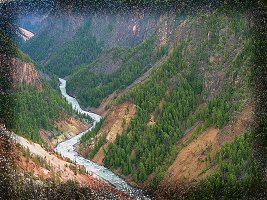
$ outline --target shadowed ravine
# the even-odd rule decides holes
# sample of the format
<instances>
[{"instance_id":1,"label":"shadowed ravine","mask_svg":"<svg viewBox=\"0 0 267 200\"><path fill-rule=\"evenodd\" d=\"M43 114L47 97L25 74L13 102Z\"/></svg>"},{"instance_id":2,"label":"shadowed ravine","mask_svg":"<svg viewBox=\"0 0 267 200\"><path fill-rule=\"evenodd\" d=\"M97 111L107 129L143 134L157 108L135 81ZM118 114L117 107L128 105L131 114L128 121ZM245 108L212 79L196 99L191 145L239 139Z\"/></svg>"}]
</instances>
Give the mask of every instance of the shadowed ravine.
<instances>
[{"instance_id":1,"label":"shadowed ravine","mask_svg":"<svg viewBox=\"0 0 267 200\"><path fill-rule=\"evenodd\" d=\"M71 104L73 109L77 110L78 112L83 113L90 116L94 121L92 127L85 131L70 139L63 142L59 143L55 149L55 151L62 155L64 157L68 158L73 161L80 165L84 166L88 172L93 172L97 178L97 176L107 181L123 192L137 199L150 199L144 195L142 190L131 187L129 184L108 169L78 155L75 149L74 145L79 142L80 138L89 130L90 130L94 127L96 123L100 121L101 118L102 117L94 113L85 111L81 109L79 104L76 99L70 96L66 92L66 80L59 78L60 84L60 90L62 95L66 98L67 102Z\"/></svg>"}]
</instances>

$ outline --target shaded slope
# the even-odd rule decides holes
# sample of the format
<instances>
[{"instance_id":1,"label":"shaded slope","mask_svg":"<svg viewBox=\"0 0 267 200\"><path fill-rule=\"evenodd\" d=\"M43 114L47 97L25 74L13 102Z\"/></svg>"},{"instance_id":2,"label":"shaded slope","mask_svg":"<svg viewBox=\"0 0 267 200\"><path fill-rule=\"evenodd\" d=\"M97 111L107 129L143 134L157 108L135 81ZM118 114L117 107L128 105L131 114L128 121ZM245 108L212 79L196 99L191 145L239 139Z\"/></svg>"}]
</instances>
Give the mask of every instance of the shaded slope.
<instances>
[{"instance_id":1,"label":"shaded slope","mask_svg":"<svg viewBox=\"0 0 267 200\"><path fill-rule=\"evenodd\" d=\"M12 52L7 51L4 53L9 53L9 57L2 53L0 56L3 63L3 69L6 69L10 73L9 82L10 87L8 91L8 95L11 100L9 108L4 108L1 105L1 111L3 109L3 113L7 112L5 117L10 119L5 123L8 128L25 137L39 143L49 141L44 141L40 134L40 128L51 132L45 136L50 139L64 132L57 126L56 121L65 120L69 119L71 115L74 116L78 119L83 117L82 116L73 112L71 107L61 96L59 92L52 88L49 82L40 76L30 58L16 47L5 35L1 35L1 39L5 42L9 42ZM6 73L5 76L9 76Z\"/></svg>"},{"instance_id":2,"label":"shaded slope","mask_svg":"<svg viewBox=\"0 0 267 200\"><path fill-rule=\"evenodd\" d=\"M92 28L91 25L91 19L85 19L83 25L77 30L75 34L71 40L64 43L52 53L49 59L45 64L45 66L47 69L61 77L64 77L72 73L73 69L78 66L82 64L89 63L95 59L101 51L102 45L96 41L96 38L88 31Z\"/></svg>"},{"instance_id":3,"label":"shaded slope","mask_svg":"<svg viewBox=\"0 0 267 200\"><path fill-rule=\"evenodd\" d=\"M56 51L63 44L68 41L70 41L76 32L83 23L83 18L75 16L67 15L68 14L60 16L52 14L48 17L42 21L40 30L38 32L32 39L25 43L21 45L22 50L28 54L36 61L40 64L45 64Z\"/></svg>"}]
</instances>

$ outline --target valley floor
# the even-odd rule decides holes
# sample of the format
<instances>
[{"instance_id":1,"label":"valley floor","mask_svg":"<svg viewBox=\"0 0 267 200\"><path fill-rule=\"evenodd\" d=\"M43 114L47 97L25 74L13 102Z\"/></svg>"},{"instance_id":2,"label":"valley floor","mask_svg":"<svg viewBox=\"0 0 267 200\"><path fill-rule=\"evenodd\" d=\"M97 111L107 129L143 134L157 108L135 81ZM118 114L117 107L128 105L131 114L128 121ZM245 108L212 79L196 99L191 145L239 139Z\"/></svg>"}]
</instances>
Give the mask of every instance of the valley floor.
<instances>
[{"instance_id":1,"label":"valley floor","mask_svg":"<svg viewBox=\"0 0 267 200\"><path fill-rule=\"evenodd\" d=\"M78 182L82 185L86 186L95 191L101 191L105 190L118 196L122 199L130 199L128 196L114 188L114 187L96 175L92 173L87 173L79 171L80 167L53 152L48 151L40 145L30 141L20 136L14 135L16 142L29 152L33 157L36 156L42 157L49 165L52 170L46 169L45 167L39 166L34 161L34 159L27 160L24 156L19 156L19 166L27 172L32 172L34 177L45 179L53 177L54 172L59 179L59 181L65 182L69 180L74 180Z\"/></svg>"}]
</instances>

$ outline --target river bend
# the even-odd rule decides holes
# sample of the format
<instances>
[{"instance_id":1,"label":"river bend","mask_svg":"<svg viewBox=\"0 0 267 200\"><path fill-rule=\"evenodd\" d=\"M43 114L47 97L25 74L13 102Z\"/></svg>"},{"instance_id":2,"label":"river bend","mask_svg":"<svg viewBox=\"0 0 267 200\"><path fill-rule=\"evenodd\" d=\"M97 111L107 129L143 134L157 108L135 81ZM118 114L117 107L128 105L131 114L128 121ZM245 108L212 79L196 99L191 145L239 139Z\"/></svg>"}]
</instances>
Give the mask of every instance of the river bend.
<instances>
[{"instance_id":1,"label":"river bend","mask_svg":"<svg viewBox=\"0 0 267 200\"><path fill-rule=\"evenodd\" d=\"M137 199L150 199L144 195L142 190L135 188L131 186L121 178L108 169L91 161L80 156L75 150L75 144L77 144L82 136L88 131L94 128L95 124L100 121L101 118L102 117L94 113L82 110L77 100L67 94L66 89L66 80L59 78L60 83L59 87L62 95L66 98L67 102L70 103L73 109L79 112L90 116L93 120L93 126L86 131L82 132L68 140L64 141L60 143L56 146L55 151L60 154L64 157L68 158L73 161L80 165L84 166L88 172L92 172L94 177L99 177L110 183L123 192Z\"/></svg>"}]
</instances>

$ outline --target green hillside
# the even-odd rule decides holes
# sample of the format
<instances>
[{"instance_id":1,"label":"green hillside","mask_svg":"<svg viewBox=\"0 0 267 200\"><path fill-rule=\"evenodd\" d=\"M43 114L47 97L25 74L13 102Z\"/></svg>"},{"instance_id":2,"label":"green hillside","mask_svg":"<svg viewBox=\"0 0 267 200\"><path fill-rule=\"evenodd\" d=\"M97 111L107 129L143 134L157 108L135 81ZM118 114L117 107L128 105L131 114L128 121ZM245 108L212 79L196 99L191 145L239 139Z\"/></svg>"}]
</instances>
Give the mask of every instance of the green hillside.
<instances>
[{"instance_id":1,"label":"green hillside","mask_svg":"<svg viewBox=\"0 0 267 200\"><path fill-rule=\"evenodd\" d=\"M100 104L103 99L113 92L119 89L122 89L129 85L140 76L167 52L160 49L155 49L157 40L153 37L146 40L142 43L132 48L115 47L111 49L106 52L97 60L91 64L83 66L68 78L69 83L67 89L68 93L75 94L82 106L91 106L96 107ZM110 59L114 61L116 66L116 70L110 70L102 71L102 73L97 72L99 63L103 63L102 58L105 60ZM112 54L111 58L106 56L108 54ZM111 65L107 67L112 68Z\"/></svg>"},{"instance_id":2,"label":"green hillside","mask_svg":"<svg viewBox=\"0 0 267 200\"><path fill-rule=\"evenodd\" d=\"M89 63L95 59L101 51L101 45L96 40L90 33L90 26L91 22L88 18L84 25L79 29L77 31L73 38L69 41L65 43L59 48L53 54L46 65L47 69L61 77L64 77L68 75L72 72L74 68L82 64Z\"/></svg>"},{"instance_id":3,"label":"green hillside","mask_svg":"<svg viewBox=\"0 0 267 200\"><path fill-rule=\"evenodd\" d=\"M54 126L56 121L67 119L71 116L75 116L78 118L88 118L89 122L91 119L74 112L69 104L62 97L58 89L55 89L50 85L55 81L51 79L51 83L39 75L38 76L42 88L41 89L36 85L32 83L26 84L25 80L22 84L16 82L16 80L12 81L8 75L12 71L14 66L10 63L1 70L7 70L5 74L2 73L1 82L7 91L6 93L1 93L1 113L4 115L1 115L2 120L6 122L6 126L17 134L25 137L35 142L42 143L43 141L40 136L39 130L42 129L54 132L54 136L62 133ZM17 47L8 37L1 33L0 39L6 46L5 53L10 56L10 59L15 58L19 59L18 64L22 65L22 62L31 63L33 62L31 58Z\"/></svg>"},{"instance_id":4,"label":"green hillside","mask_svg":"<svg viewBox=\"0 0 267 200\"><path fill-rule=\"evenodd\" d=\"M233 113L238 113L242 108L245 101L249 99L250 78L250 63L253 47L249 33L249 24L245 17L238 14L227 16L215 12L199 14L195 16L186 18L187 23L184 29L188 30L187 35L176 44L165 60L150 76L144 83L138 85L116 100L115 105L127 101L132 101L137 107L137 111L129 126L121 135L117 135L116 141L108 146L104 160L104 165L114 170L119 169L122 175L131 175L134 181L140 183L152 177L151 186L156 187L163 177L166 170L173 162L179 150L176 146L177 141L181 138L184 132L198 122L202 122L196 132L195 137L209 127L214 126L222 129L233 116ZM152 115L155 122L153 126L148 123ZM244 155L250 148L244 148ZM165 102L161 109L160 102ZM234 174L237 178L240 174Z\"/></svg>"},{"instance_id":5,"label":"green hillside","mask_svg":"<svg viewBox=\"0 0 267 200\"><path fill-rule=\"evenodd\" d=\"M14 113L17 115L12 124L12 130L19 135L21 135L36 142L41 142L39 131L41 129L47 130L51 130L55 129L54 125L56 120L62 120L73 114L71 106L62 98L60 93L53 89L51 87L48 83L44 83L42 87L43 87L41 92L35 87L31 85L25 85L17 90L13 95L14 100L15 104L14 109Z\"/></svg>"}]
</instances>

